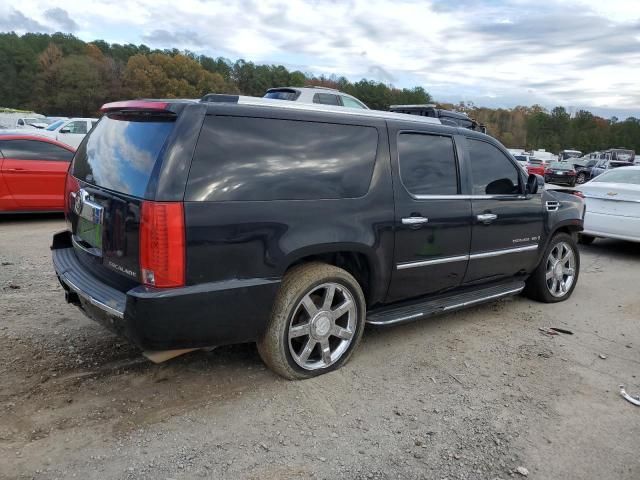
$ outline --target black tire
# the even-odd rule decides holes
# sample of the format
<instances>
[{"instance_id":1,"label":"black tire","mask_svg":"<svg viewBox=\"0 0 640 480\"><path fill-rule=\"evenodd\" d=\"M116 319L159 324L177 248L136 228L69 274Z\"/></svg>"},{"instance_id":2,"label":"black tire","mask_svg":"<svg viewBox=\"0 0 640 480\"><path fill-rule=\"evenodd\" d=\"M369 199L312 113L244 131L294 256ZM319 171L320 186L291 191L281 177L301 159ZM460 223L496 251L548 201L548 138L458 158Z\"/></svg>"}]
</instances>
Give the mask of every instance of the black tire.
<instances>
[{"instance_id":1,"label":"black tire","mask_svg":"<svg viewBox=\"0 0 640 480\"><path fill-rule=\"evenodd\" d=\"M545 251L539 264L526 282L526 286L523 293L530 298L545 303L555 303L567 300L572 294L578 280L580 268L580 261L579 250L573 237L566 233L557 233L551 240ZM551 292L546 279L547 270L550 254L562 242L572 250L575 260L574 277L570 287L562 296L554 296Z\"/></svg>"},{"instance_id":2,"label":"black tire","mask_svg":"<svg viewBox=\"0 0 640 480\"><path fill-rule=\"evenodd\" d=\"M585 245L589 245L593 243L595 239L595 237L589 235L579 234L578 237L578 242L581 244Z\"/></svg>"},{"instance_id":3,"label":"black tire","mask_svg":"<svg viewBox=\"0 0 640 480\"><path fill-rule=\"evenodd\" d=\"M586 174L583 172L581 172L577 174L576 181L578 184L582 184L586 182L587 178L586 179Z\"/></svg>"},{"instance_id":4,"label":"black tire","mask_svg":"<svg viewBox=\"0 0 640 480\"><path fill-rule=\"evenodd\" d=\"M295 380L310 378L338 369L348 361L360 341L364 330L366 315L366 305L362 289L354 277L344 270L334 266L318 262L313 262L293 267L285 276L273 306L269 323L265 333L257 342L258 351L265 364L273 371L286 379ZM311 370L303 368L294 359L291 352L289 334L295 315L308 314L306 309L301 304L304 298L328 284L336 284L338 295L342 295L345 303L348 295L338 289L346 289L355 304L355 313L346 313L355 318L355 325L351 329L350 343L335 361L329 365ZM319 361L323 361L321 341L315 341L310 333L300 337L314 343L312 355L321 357ZM313 320L309 314L308 329L318 333L312 328ZM339 337L332 337L334 342ZM325 307L321 306L318 312ZM316 308L318 303L314 301ZM343 341L338 339L338 343Z\"/></svg>"}]
</instances>

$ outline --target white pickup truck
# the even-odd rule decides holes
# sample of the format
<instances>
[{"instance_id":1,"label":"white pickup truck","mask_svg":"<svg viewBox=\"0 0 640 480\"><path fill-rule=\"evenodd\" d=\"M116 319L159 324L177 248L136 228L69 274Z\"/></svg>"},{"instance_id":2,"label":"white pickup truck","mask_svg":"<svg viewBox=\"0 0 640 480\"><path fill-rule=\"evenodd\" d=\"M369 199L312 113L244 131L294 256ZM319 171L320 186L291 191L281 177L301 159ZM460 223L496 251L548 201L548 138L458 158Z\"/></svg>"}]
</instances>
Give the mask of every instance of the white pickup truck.
<instances>
[{"instance_id":1,"label":"white pickup truck","mask_svg":"<svg viewBox=\"0 0 640 480\"><path fill-rule=\"evenodd\" d=\"M38 134L47 136L77 149L85 135L89 132L98 121L96 118L72 118L68 119L62 119L53 123L46 128L38 131Z\"/></svg>"},{"instance_id":2,"label":"white pickup truck","mask_svg":"<svg viewBox=\"0 0 640 480\"><path fill-rule=\"evenodd\" d=\"M42 129L47 127L48 123L44 121L44 117L43 115L26 112L0 112L0 129Z\"/></svg>"}]
</instances>

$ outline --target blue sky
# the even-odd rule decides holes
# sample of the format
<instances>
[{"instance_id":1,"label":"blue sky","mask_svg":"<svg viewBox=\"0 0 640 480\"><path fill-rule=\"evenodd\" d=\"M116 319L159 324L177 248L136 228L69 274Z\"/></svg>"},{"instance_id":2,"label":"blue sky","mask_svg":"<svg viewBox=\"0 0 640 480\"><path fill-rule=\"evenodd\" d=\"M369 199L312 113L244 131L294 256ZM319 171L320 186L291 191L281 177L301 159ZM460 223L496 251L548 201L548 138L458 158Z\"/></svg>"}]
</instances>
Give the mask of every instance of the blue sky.
<instances>
[{"instance_id":1,"label":"blue sky","mask_svg":"<svg viewBox=\"0 0 640 480\"><path fill-rule=\"evenodd\" d=\"M242 0L235 2L212 0L130 0L120 5L92 0L69 0L57 7L43 0L19 3L0 0L0 31L67 31L87 41L98 38L117 43L144 43L152 47L187 49L212 56L224 56L233 60L240 58L260 63L276 63L314 74L343 74L354 81L364 77L403 87L421 85L439 101L472 101L479 106L508 107L538 103L550 108L559 104L572 111L584 108L605 116L640 117L640 0L484 0L382 1L378 0L326 1L276 1Z\"/></svg>"}]
</instances>

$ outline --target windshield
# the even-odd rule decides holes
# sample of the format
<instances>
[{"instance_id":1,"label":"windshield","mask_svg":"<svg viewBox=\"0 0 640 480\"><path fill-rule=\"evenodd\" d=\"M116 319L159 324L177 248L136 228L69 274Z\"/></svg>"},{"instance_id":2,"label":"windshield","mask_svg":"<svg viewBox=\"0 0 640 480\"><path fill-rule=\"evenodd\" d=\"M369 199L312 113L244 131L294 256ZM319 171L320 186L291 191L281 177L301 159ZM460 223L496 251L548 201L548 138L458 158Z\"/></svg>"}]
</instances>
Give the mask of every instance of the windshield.
<instances>
[{"instance_id":1,"label":"windshield","mask_svg":"<svg viewBox=\"0 0 640 480\"><path fill-rule=\"evenodd\" d=\"M595 178L592 182L598 182L619 183L640 185L640 170L634 169L616 169L604 173Z\"/></svg>"},{"instance_id":2,"label":"windshield","mask_svg":"<svg viewBox=\"0 0 640 480\"><path fill-rule=\"evenodd\" d=\"M518 161L522 162L526 162L527 161L527 157L523 155L514 155L514 158Z\"/></svg>"},{"instance_id":3,"label":"windshield","mask_svg":"<svg viewBox=\"0 0 640 480\"><path fill-rule=\"evenodd\" d=\"M91 132L86 143L81 144L73 161L72 172L75 177L88 183L129 195L144 198L155 166L160 157L165 143L175 124L175 116L156 116L110 115L104 117Z\"/></svg>"},{"instance_id":4,"label":"windshield","mask_svg":"<svg viewBox=\"0 0 640 480\"><path fill-rule=\"evenodd\" d=\"M58 120L47 127L46 130L51 131L55 130L61 125L64 123L64 120Z\"/></svg>"}]
</instances>

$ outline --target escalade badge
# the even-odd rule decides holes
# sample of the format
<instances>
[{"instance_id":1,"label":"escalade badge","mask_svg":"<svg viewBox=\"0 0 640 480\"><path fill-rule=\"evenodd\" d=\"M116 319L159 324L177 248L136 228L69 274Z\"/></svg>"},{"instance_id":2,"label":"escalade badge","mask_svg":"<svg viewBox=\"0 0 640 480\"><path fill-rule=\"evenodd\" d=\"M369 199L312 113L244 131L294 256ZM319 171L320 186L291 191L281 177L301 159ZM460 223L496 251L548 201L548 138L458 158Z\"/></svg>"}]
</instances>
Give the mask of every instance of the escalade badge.
<instances>
[{"instance_id":1,"label":"escalade badge","mask_svg":"<svg viewBox=\"0 0 640 480\"><path fill-rule=\"evenodd\" d=\"M84 197L88 195L87 192L82 189L81 189L73 196L75 197L74 206L74 210L76 214L80 215L82 212L82 208L84 201Z\"/></svg>"}]
</instances>

